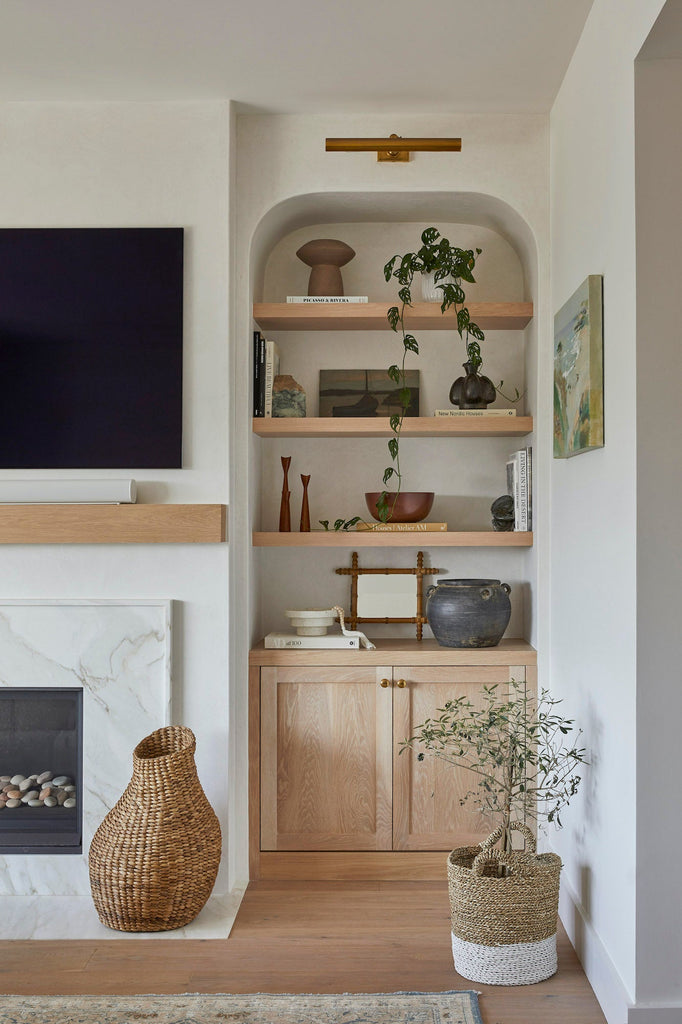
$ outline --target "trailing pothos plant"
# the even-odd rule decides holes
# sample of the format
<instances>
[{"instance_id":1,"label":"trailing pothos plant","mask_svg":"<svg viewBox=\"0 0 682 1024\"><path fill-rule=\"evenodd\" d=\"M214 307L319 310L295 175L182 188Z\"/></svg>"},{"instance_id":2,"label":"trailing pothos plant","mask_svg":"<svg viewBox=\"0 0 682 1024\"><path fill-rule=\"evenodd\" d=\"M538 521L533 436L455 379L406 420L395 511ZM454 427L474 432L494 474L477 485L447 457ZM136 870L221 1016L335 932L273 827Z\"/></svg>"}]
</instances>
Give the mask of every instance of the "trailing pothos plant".
<instances>
[{"instance_id":1,"label":"trailing pothos plant","mask_svg":"<svg viewBox=\"0 0 682 1024\"><path fill-rule=\"evenodd\" d=\"M388 309L387 317L393 332L401 332L403 349L401 362L392 364L388 369L389 378L397 385L400 412L389 417L393 434L387 445L393 462L385 470L383 476L384 487L392 480L397 484L395 491L383 491L377 503L379 519L384 522L391 518L392 506L403 484L400 463L400 436L405 416L410 403L410 390L406 385L405 362L408 351L419 354L419 345L413 334L406 332L404 319L406 307L412 305L412 283L416 273L434 273L434 282L443 294L441 313L454 306L456 312L458 332L465 345L467 360L477 370L482 362L480 342L484 340L484 333L470 318L469 312L465 305L465 295L462 282L475 283L473 272L480 249L464 250L451 244L435 227L428 227L421 234L422 247L417 251L394 256L384 266L384 276L387 283L394 277L399 284L398 297L400 304Z\"/></svg>"},{"instance_id":2,"label":"trailing pothos plant","mask_svg":"<svg viewBox=\"0 0 682 1024\"><path fill-rule=\"evenodd\" d=\"M421 748L416 758L423 760L427 755L436 757L456 767L466 768L477 782L460 800L461 806L472 800L485 818L504 828L504 851L511 851L511 822L520 819L544 819L561 827L561 812L578 790L581 779L578 768L587 763L585 749L577 745L581 730L571 739L575 721L563 717L556 709L561 702L543 689L539 698L526 692L525 684L512 680L507 689L496 684L483 687L482 697L475 705L465 695L450 701L437 710L437 717L427 720L416 728L415 734L401 743L400 753L412 748Z\"/></svg>"}]
</instances>

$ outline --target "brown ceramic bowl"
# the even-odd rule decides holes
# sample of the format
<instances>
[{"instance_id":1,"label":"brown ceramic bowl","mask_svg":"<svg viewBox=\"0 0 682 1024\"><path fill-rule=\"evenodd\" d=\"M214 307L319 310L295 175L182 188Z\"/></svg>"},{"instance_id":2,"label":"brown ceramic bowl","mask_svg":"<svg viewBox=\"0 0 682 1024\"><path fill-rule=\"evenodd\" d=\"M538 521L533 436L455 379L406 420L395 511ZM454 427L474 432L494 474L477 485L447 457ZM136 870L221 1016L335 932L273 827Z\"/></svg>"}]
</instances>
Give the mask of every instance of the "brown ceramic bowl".
<instances>
[{"instance_id":1,"label":"brown ceramic bowl","mask_svg":"<svg viewBox=\"0 0 682 1024\"><path fill-rule=\"evenodd\" d=\"M395 502L389 491L389 515L388 522L405 523L418 522L424 519L429 513L432 507L434 499L434 492L413 492L401 491L395 500ZM365 497L368 509L373 518L380 521L377 509L377 503L382 492L366 492Z\"/></svg>"}]
</instances>

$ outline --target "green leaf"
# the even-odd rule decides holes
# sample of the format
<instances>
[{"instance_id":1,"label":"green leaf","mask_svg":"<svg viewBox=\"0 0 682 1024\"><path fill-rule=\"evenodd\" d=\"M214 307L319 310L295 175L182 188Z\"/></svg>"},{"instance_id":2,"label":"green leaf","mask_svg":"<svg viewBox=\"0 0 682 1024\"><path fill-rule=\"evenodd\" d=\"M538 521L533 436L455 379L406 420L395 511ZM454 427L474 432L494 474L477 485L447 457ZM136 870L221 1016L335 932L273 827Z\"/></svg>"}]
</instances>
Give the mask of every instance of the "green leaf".
<instances>
[{"instance_id":1,"label":"green leaf","mask_svg":"<svg viewBox=\"0 0 682 1024\"><path fill-rule=\"evenodd\" d=\"M407 305L412 305L411 292L409 287L405 286L398 291L398 296L403 303Z\"/></svg>"},{"instance_id":2,"label":"green leaf","mask_svg":"<svg viewBox=\"0 0 682 1024\"><path fill-rule=\"evenodd\" d=\"M397 331L397 327L400 320L400 312L398 306L394 306L389 308L387 312L387 318L392 330Z\"/></svg>"},{"instance_id":3,"label":"green leaf","mask_svg":"<svg viewBox=\"0 0 682 1024\"><path fill-rule=\"evenodd\" d=\"M319 520L318 522L322 525L325 530L329 530L329 520Z\"/></svg>"},{"instance_id":4,"label":"green leaf","mask_svg":"<svg viewBox=\"0 0 682 1024\"><path fill-rule=\"evenodd\" d=\"M390 479L392 478L395 473L394 467L387 467L384 472L383 477L383 483L387 484ZM379 503L381 500L380 498L378 504L377 502L377 507L379 507Z\"/></svg>"},{"instance_id":5,"label":"green leaf","mask_svg":"<svg viewBox=\"0 0 682 1024\"><path fill-rule=\"evenodd\" d=\"M470 334L472 334L479 341L483 341L485 337L484 333L477 324L469 321L468 329Z\"/></svg>"},{"instance_id":6,"label":"green leaf","mask_svg":"<svg viewBox=\"0 0 682 1024\"><path fill-rule=\"evenodd\" d=\"M399 449L399 443L397 438L391 438L388 442L388 448L392 458L395 460L397 458Z\"/></svg>"},{"instance_id":7,"label":"green leaf","mask_svg":"<svg viewBox=\"0 0 682 1024\"><path fill-rule=\"evenodd\" d=\"M357 524L360 520L360 516L355 516L350 519L344 523L343 528L344 531L348 530Z\"/></svg>"},{"instance_id":8,"label":"green leaf","mask_svg":"<svg viewBox=\"0 0 682 1024\"><path fill-rule=\"evenodd\" d=\"M434 227L429 227L422 232L421 237L421 241L426 245L433 245L440 236L440 232Z\"/></svg>"},{"instance_id":9,"label":"green leaf","mask_svg":"<svg viewBox=\"0 0 682 1024\"><path fill-rule=\"evenodd\" d=\"M470 316L467 308L461 308L457 313L457 318L458 330L460 334L463 332L470 323Z\"/></svg>"},{"instance_id":10,"label":"green leaf","mask_svg":"<svg viewBox=\"0 0 682 1024\"><path fill-rule=\"evenodd\" d=\"M389 423L390 427L394 432L398 432L400 426L401 420L401 416L398 414L392 414L389 419Z\"/></svg>"},{"instance_id":11,"label":"green leaf","mask_svg":"<svg viewBox=\"0 0 682 1024\"><path fill-rule=\"evenodd\" d=\"M401 372L399 366L396 364L392 364L387 371L389 378L397 384L399 384L401 379Z\"/></svg>"},{"instance_id":12,"label":"green leaf","mask_svg":"<svg viewBox=\"0 0 682 1024\"><path fill-rule=\"evenodd\" d=\"M386 281L389 282L393 272L393 268L396 261L400 256L396 255L384 265L384 276Z\"/></svg>"},{"instance_id":13,"label":"green leaf","mask_svg":"<svg viewBox=\"0 0 682 1024\"><path fill-rule=\"evenodd\" d=\"M335 520L334 526L334 530L337 531L342 527L344 522L343 518L338 518L340 519Z\"/></svg>"},{"instance_id":14,"label":"green leaf","mask_svg":"<svg viewBox=\"0 0 682 1024\"><path fill-rule=\"evenodd\" d=\"M417 354L419 353L419 348L418 343L414 336L410 334L406 334L403 340L404 348Z\"/></svg>"},{"instance_id":15,"label":"green leaf","mask_svg":"<svg viewBox=\"0 0 682 1024\"><path fill-rule=\"evenodd\" d=\"M407 410L410 404L412 396L410 388L405 387L400 389L399 394L399 398L403 409Z\"/></svg>"}]
</instances>

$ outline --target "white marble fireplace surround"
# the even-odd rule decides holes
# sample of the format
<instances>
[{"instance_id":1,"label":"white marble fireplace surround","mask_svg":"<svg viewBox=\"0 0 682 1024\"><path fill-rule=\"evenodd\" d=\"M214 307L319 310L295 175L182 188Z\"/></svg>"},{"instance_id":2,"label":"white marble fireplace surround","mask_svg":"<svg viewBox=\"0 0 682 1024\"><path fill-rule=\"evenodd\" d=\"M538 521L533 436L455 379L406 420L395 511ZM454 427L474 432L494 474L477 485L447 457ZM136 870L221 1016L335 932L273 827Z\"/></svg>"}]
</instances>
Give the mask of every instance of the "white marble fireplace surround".
<instances>
[{"instance_id":1,"label":"white marble fireplace surround","mask_svg":"<svg viewBox=\"0 0 682 1024\"><path fill-rule=\"evenodd\" d=\"M134 934L112 931L99 923L90 894L87 853L95 829L126 788L132 773L132 752L137 743L152 731L171 722L171 600L116 600L14 601L0 600L0 687L83 687L83 854L0 855L0 939L208 938L228 937L241 895L213 896L196 920L182 929L169 932Z\"/></svg>"}]
</instances>

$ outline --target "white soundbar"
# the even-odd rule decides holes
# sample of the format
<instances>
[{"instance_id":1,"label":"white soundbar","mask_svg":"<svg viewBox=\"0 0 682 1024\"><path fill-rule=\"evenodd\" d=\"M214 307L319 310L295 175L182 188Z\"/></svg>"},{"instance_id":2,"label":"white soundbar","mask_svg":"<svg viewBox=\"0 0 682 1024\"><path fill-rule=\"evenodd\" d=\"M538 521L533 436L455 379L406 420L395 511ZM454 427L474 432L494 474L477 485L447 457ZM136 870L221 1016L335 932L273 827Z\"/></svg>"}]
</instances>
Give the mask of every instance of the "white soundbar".
<instances>
[{"instance_id":1,"label":"white soundbar","mask_svg":"<svg viewBox=\"0 0 682 1024\"><path fill-rule=\"evenodd\" d=\"M101 504L135 503L137 490L135 480L88 479L82 480L48 480L27 479L23 480L0 480L0 503L9 504Z\"/></svg>"}]
</instances>

